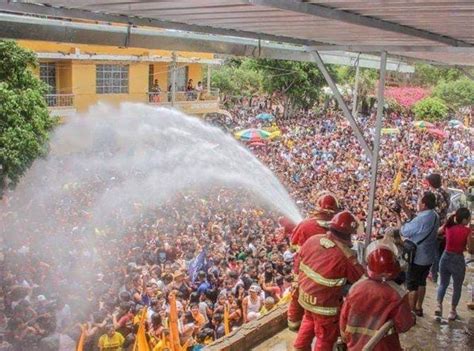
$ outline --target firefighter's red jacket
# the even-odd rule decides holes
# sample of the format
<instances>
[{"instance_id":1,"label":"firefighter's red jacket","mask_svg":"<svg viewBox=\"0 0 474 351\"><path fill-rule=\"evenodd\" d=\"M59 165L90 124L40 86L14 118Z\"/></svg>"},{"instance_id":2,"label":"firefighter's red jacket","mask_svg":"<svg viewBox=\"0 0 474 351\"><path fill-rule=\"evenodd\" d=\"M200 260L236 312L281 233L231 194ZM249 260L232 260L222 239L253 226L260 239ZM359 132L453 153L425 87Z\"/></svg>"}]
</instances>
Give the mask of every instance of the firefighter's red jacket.
<instances>
[{"instance_id":1,"label":"firefighter's red jacket","mask_svg":"<svg viewBox=\"0 0 474 351\"><path fill-rule=\"evenodd\" d=\"M339 313L339 309L342 303L342 292L343 286L347 283L354 283L362 276L364 271L361 265L357 261L355 254L345 243L329 232L324 235L318 235L310 237L301 248L299 254L300 262L299 267L298 280L299 294L298 301L303 308L308 311L319 315L328 316L334 316Z\"/></svg>"},{"instance_id":2,"label":"firefighter's red jacket","mask_svg":"<svg viewBox=\"0 0 474 351\"><path fill-rule=\"evenodd\" d=\"M361 350L375 333L388 321L392 320L394 325L387 334L376 346L373 350L380 351L393 351L402 350L399 340L398 334L409 330L415 323L415 318L411 312L406 291L395 283L391 281L385 282L381 282L369 279L363 279L352 286L345 300L341 311L340 324L341 334L348 347L349 350Z\"/></svg>"}]
</instances>

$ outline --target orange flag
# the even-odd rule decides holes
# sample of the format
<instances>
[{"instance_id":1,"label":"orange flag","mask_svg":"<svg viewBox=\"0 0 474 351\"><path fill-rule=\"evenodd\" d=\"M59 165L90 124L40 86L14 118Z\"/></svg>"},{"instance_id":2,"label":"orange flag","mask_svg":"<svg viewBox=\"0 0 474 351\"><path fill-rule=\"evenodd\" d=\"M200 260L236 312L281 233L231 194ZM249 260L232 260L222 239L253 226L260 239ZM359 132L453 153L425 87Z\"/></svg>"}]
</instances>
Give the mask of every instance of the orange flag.
<instances>
[{"instance_id":1,"label":"orange flag","mask_svg":"<svg viewBox=\"0 0 474 351\"><path fill-rule=\"evenodd\" d=\"M146 307L142 309L142 310L137 333L133 349L133 351L151 351L146 337L145 322L147 314L147 309Z\"/></svg>"},{"instance_id":2,"label":"orange flag","mask_svg":"<svg viewBox=\"0 0 474 351\"><path fill-rule=\"evenodd\" d=\"M393 182L392 191L394 194L398 193L399 189L402 179L402 173L399 169L395 177Z\"/></svg>"},{"instance_id":3,"label":"orange flag","mask_svg":"<svg viewBox=\"0 0 474 351\"><path fill-rule=\"evenodd\" d=\"M84 347L85 337L86 330L85 325L81 325L81 334L77 344L76 351L83 351Z\"/></svg>"},{"instance_id":4,"label":"orange flag","mask_svg":"<svg viewBox=\"0 0 474 351\"><path fill-rule=\"evenodd\" d=\"M181 351L181 347L179 339L178 320L178 315L176 303L176 297L174 293L170 293L169 298L170 309L169 322L169 326L171 343L171 347L172 351Z\"/></svg>"},{"instance_id":5,"label":"orange flag","mask_svg":"<svg viewBox=\"0 0 474 351\"><path fill-rule=\"evenodd\" d=\"M223 315L224 321L224 327L225 335L227 335L230 333L230 329L229 312L229 308L228 303L225 303L224 310L224 317Z\"/></svg>"}]
</instances>

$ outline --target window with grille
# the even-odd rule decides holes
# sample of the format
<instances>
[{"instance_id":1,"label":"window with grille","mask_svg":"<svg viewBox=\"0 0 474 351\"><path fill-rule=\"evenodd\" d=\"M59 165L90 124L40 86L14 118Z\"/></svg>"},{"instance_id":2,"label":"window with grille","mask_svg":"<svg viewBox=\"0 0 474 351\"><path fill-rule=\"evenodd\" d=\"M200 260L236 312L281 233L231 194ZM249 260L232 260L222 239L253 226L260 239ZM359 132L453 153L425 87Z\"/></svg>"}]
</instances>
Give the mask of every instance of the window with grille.
<instances>
[{"instance_id":1,"label":"window with grille","mask_svg":"<svg viewBox=\"0 0 474 351\"><path fill-rule=\"evenodd\" d=\"M97 64L96 67L96 94L111 94L128 93L129 79L129 65L107 64Z\"/></svg>"},{"instance_id":2,"label":"window with grille","mask_svg":"<svg viewBox=\"0 0 474 351\"><path fill-rule=\"evenodd\" d=\"M40 63L40 79L50 87L48 94L56 94L56 63L52 62L48 62L50 63Z\"/></svg>"}]
</instances>

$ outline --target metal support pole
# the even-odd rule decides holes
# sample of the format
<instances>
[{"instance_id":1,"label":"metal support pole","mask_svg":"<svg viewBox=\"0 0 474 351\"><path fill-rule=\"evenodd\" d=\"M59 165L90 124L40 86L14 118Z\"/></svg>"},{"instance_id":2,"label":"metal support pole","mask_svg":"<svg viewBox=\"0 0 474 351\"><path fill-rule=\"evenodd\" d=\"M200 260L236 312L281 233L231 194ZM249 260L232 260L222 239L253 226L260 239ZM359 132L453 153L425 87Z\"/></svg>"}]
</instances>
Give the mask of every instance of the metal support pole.
<instances>
[{"instance_id":1,"label":"metal support pole","mask_svg":"<svg viewBox=\"0 0 474 351\"><path fill-rule=\"evenodd\" d=\"M373 153L371 161L371 176L370 183L369 204L366 228L366 237L365 244L366 248L370 244L373 224L373 216L377 181L377 177L380 143L380 138L383 121L384 95L385 79L387 56L387 52L382 52L380 64L380 73L377 96L377 110L376 123L374 137L374 142Z\"/></svg>"},{"instance_id":2,"label":"metal support pole","mask_svg":"<svg viewBox=\"0 0 474 351\"><path fill-rule=\"evenodd\" d=\"M326 68L318 52L314 51L310 53L318 67L322 73L326 81L330 87L339 105L342 110L344 115L348 120L361 146L369 158L373 157L372 156L372 152L369 147L363 135L351 113L348 108L339 91L335 83Z\"/></svg>"},{"instance_id":3,"label":"metal support pole","mask_svg":"<svg viewBox=\"0 0 474 351\"><path fill-rule=\"evenodd\" d=\"M359 80L360 69L359 64L360 52L357 57L356 66L355 81L354 92L353 101L352 112L352 116L355 118L353 119L357 119L357 104Z\"/></svg>"},{"instance_id":4,"label":"metal support pole","mask_svg":"<svg viewBox=\"0 0 474 351\"><path fill-rule=\"evenodd\" d=\"M177 68L176 59L176 53L174 52L172 52L172 73L171 92L171 106L173 106L175 105L176 97L176 73Z\"/></svg>"},{"instance_id":5,"label":"metal support pole","mask_svg":"<svg viewBox=\"0 0 474 351\"><path fill-rule=\"evenodd\" d=\"M207 66L207 93L210 94L211 86L211 66L209 63Z\"/></svg>"}]
</instances>

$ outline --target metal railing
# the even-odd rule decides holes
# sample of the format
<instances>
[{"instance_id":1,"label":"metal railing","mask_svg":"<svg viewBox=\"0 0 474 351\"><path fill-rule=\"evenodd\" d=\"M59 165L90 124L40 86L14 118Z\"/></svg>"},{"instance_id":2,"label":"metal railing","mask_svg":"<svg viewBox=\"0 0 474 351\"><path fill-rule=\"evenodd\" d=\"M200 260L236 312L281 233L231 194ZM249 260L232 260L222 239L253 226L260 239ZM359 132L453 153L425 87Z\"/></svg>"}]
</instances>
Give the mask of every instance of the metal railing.
<instances>
[{"instance_id":1,"label":"metal railing","mask_svg":"<svg viewBox=\"0 0 474 351\"><path fill-rule=\"evenodd\" d=\"M55 107L59 108L64 107L73 107L74 105L74 94L48 94L44 96L48 106L49 107Z\"/></svg>"},{"instance_id":2,"label":"metal railing","mask_svg":"<svg viewBox=\"0 0 474 351\"><path fill-rule=\"evenodd\" d=\"M219 97L219 89L212 89L209 91L205 90L201 91L195 91L197 90L189 91L175 91L175 102L177 103L209 101L218 101ZM172 92L159 92L161 93L153 92L148 92L148 102L152 104L167 104L171 103L172 99Z\"/></svg>"}]
</instances>

